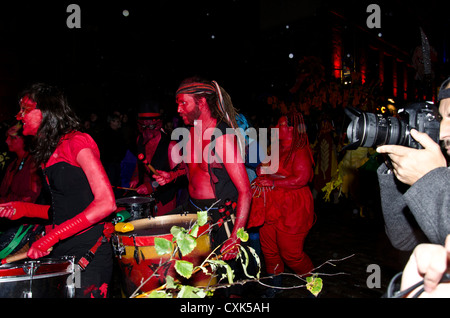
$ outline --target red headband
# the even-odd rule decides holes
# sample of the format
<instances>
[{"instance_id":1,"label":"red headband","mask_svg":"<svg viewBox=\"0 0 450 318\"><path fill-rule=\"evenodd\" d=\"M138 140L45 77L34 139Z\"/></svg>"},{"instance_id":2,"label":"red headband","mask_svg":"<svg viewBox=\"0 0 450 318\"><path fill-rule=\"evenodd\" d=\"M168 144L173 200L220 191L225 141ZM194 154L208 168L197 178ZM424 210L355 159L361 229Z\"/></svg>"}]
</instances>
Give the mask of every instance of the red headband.
<instances>
[{"instance_id":1,"label":"red headband","mask_svg":"<svg viewBox=\"0 0 450 318\"><path fill-rule=\"evenodd\" d=\"M158 119L162 117L162 114L160 113L139 113L138 116L139 119Z\"/></svg>"}]
</instances>

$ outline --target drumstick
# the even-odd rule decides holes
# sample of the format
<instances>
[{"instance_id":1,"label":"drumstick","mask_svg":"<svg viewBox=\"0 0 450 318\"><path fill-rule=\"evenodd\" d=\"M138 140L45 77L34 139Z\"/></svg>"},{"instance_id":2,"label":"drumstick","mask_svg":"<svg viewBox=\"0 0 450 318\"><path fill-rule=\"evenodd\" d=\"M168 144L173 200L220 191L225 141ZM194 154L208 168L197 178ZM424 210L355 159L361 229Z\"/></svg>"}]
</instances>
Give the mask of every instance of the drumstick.
<instances>
[{"instance_id":1,"label":"drumstick","mask_svg":"<svg viewBox=\"0 0 450 318\"><path fill-rule=\"evenodd\" d=\"M1 263L2 265L4 264L11 263L17 261L22 260L28 257L27 254L27 252L23 252L21 253L16 254L9 256L5 257L7 258L2 259Z\"/></svg>"},{"instance_id":2,"label":"drumstick","mask_svg":"<svg viewBox=\"0 0 450 318\"><path fill-rule=\"evenodd\" d=\"M229 238L231 234L230 231L228 223L228 220L224 217L222 219L225 230L228 238ZM220 214L221 213L226 213L226 208L224 206L220 206L218 210Z\"/></svg>"},{"instance_id":3,"label":"drumstick","mask_svg":"<svg viewBox=\"0 0 450 318\"><path fill-rule=\"evenodd\" d=\"M133 188L122 187L116 186L111 186L114 188L120 189L124 190L137 191L137 189Z\"/></svg>"},{"instance_id":4,"label":"drumstick","mask_svg":"<svg viewBox=\"0 0 450 318\"><path fill-rule=\"evenodd\" d=\"M159 174L153 166L149 163L147 161L145 158L145 157L142 153L138 155L138 159L140 159L143 163L147 165L147 166L154 174L159 175Z\"/></svg>"},{"instance_id":5,"label":"drumstick","mask_svg":"<svg viewBox=\"0 0 450 318\"><path fill-rule=\"evenodd\" d=\"M28 258L27 253L29 251L25 251L20 253L8 256L0 261L2 265L5 264L14 262ZM52 247L47 251L51 252L53 248Z\"/></svg>"},{"instance_id":6,"label":"drumstick","mask_svg":"<svg viewBox=\"0 0 450 318\"><path fill-rule=\"evenodd\" d=\"M230 231L228 224L228 221L226 220L225 219L224 224L226 233L228 238L229 238L231 234Z\"/></svg>"}]
</instances>

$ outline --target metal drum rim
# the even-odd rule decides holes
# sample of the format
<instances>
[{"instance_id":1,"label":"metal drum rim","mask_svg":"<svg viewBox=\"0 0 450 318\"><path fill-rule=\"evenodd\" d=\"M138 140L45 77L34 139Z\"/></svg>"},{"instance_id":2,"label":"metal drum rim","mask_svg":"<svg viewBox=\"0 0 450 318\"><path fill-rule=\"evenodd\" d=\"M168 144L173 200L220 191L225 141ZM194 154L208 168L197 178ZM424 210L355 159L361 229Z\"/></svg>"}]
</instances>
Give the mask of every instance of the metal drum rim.
<instances>
[{"instance_id":1,"label":"metal drum rim","mask_svg":"<svg viewBox=\"0 0 450 318\"><path fill-rule=\"evenodd\" d=\"M24 281L41 279L50 278L61 276L69 276L73 274L74 273L68 272L57 272L59 273L47 274L39 274L35 275L27 274L19 276L10 276L0 277L0 284L6 282L13 282Z\"/></svg>"},{"instance_id":2,"label":"metal drum rim","mask_svg":"<svg viewBox=\"0 0 450 318\"><path fill-rule=\"evenodd\" d=\"M118 237L119 241L126 246L135 246L139 247L150 246L154 246L154 238L164 238L170 240L173 238L172 233L166 233L142 235L136 235L133 230L132 232L122 233L115 233ZM141 229L141 227L145 225L158 224L158 222L162 221L161 225L170 224L177 220L181 218L185 217L184 221L191 221L195 222L197 219L197 214L191 214L183 215L176 214L172 215L165 215L150 219L148 218L133 220L128 223L134 224L135 230ZM199 228L199 236L204 234L209 231L209 222Z\"/></svg>"},{"instance_id":3,"label":"metal drum rim","mask_svg":"<svg viewBox=\"0 0 450 318\"><path fill-rule=\"evenodd\" d=\"M116 200L116 204L120 206L123 205L136 205L153 203L155 200L154 198L141 196L134 196L130 197L126 197L120 198ZM144 201L146 202L125 202L126 200L130 200L128 199L132 199L134 200L138 199Z\"/></svg>"},{"instance_id":4,"label":"metal drum rim","mask_svg":"<svg viewBox=\"0 0 450 318\"><path fill-rule=\"evenodd\" d=\"M32 260L28 259L0 265L0 270L4 269L8 269L11 267L17 267L19 263L23 265L20 266L22 267L26 264L31 264L35 263L41 265L49 265L59 263L68 262L72 264L74 263L75 256L63 256L61 257L54 257L44 258L34 259Z\"/></svg>"}]
</instances>

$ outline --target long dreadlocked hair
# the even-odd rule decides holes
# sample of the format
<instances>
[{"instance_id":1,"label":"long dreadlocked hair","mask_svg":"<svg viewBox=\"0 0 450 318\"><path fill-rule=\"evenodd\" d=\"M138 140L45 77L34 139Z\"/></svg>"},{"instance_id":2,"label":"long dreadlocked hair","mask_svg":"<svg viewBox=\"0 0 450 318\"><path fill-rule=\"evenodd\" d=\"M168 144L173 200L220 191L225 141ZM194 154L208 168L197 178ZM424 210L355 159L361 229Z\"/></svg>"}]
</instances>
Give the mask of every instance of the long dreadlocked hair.
<instances>
[{"instance_id":1,"label":"long dreadlocked hair","mask_svg":"<svg viewBox=\"0 0 450 318\"><path fill-rule=\"evenodd\" d=\"M292 155L295 150L304 148L304 147L309 145L308 137L306 131L306 126L302 114L294 110L286 114L288 126L294 127L292 144L290 149L288 155L285 160L285 165L289 161Z\"/></svg>"},{"instance_id":2,"label":"long dreadlocked hair","mask_svg":"<svg viewBox=\"0 0 450 318\"><path fill-rule=\"evenodd\" d=\"M236 117L238 112L234 107L230 95L220 86L214 81L209 81L200 77L191 77L182 81L177 91L177 94L192 94L197 102L201 98L205 98L211 112L212 117L218 120L218 122L223 121L233 128L238 128Z\"/></svg>"}]
</instances>

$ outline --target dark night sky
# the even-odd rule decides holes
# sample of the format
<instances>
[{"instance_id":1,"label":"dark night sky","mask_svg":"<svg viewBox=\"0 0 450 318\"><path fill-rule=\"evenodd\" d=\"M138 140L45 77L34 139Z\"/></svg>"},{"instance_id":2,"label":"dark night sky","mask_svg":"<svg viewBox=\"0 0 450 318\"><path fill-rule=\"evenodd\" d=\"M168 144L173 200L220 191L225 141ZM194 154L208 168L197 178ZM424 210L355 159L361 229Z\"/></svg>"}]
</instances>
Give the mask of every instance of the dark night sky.
<instances>
[{"instance_id":1,"label":"dark night sky","mask_svg":"<svg viewBox=\"0 0 450 318\"><path fill-rule=\"evenodd\" d=\"M308 47L297 33L287 33L285 25L299 20L312 21L319 11L334 10L344 13L351 21L364 26L367 15L365 9L369 3L378 3L382 10L382 31L386 40L409 51L416 45L414 41L420 40L417 31L418 24L423 27L436 47L443 51L446 34L445 29L449 24L446 12L437 1L428 1L416 4L405 1L288 1L253 0L179 1L156 0L148 1L19 1L9 4L0 4L1 69L3 81L14 80L6 86L21 89L33 81L49 81L64 87L77 106L83 109L99 108L108 109L117 104L127 107L137 101L142 93L152 93L170 99L180 80L196 73L216 80L228 90L237 103L248 103L264 90L271 76L293 76L287 69L294 68L295 62L288 59L288 51ZM66 9L71 2L81 6L81 29L69 29L66 25L67 14ZM268 41L270 33L281 35L276 47ZM127 18L121 14L126 8L130 13Z\"/></svg>"},{"instance_id":2,"label":"dark night sky","mask_svg":"<svg viewBox=\"0 0 450 318\"><path fill-rule=\"evenodd\" d=\"M221 4L211 5L212 1L193 2L185 1L127 1L125 5L103 1L73 1L81 6L81 29L69 29L66 25L66 20L70 13L66 13L68 1L52 2L17 2L1 10L1 32L5 49L9 54L8 69L19 78L19 87L38 80L55 82L69 90L73 95L86 96L80 102L89 104L117 102L126 103L125 99L132 98L149 89L158 93L173 92L180 80L195 73L202 74L222 82L227 78L241 82L247 80L248 62L252 57L250 38L257 36L258 24L258 12L252 12L255 1L225 1ZM127 18L121 14L125 8L131 13Z\"/></svg>"}]
</instances>

